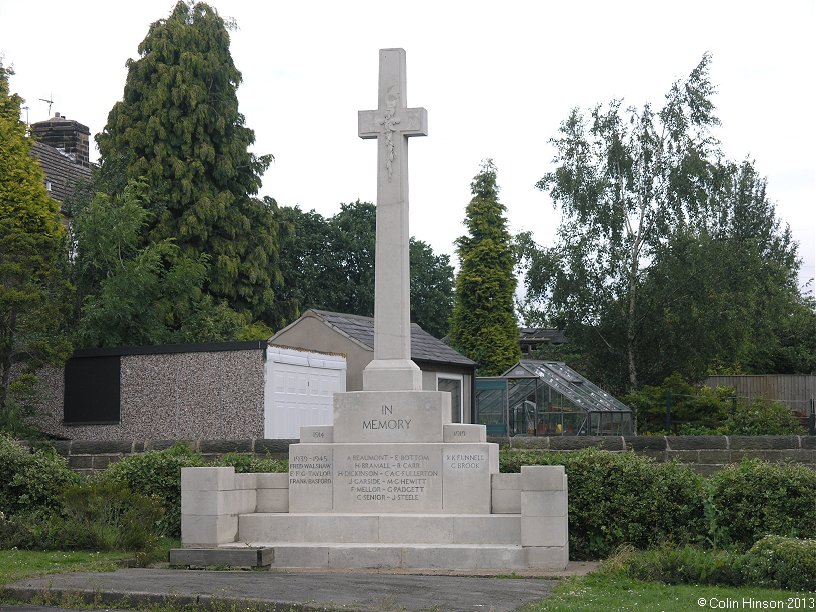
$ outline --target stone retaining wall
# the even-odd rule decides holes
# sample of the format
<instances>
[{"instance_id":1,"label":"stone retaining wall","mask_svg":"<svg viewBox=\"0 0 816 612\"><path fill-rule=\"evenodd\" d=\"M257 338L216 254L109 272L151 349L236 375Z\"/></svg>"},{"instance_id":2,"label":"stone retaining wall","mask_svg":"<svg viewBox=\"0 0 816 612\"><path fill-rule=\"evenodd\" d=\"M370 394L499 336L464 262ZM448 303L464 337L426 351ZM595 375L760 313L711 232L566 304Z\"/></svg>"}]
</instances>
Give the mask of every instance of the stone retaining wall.
<instances>
[{"instance_id":1,"label":"stone retaining wall","mask_svg":"<svg viewBox=\"0 0 816 612\"><path fill-rule=\"evenodd\" d=\"M518 450L574 451L586 448L596 448L617 452L630 451L662 461L677 460L681 463L689 465L702 474L709 474L731 463L737 463L745 458L756 458L768 461L790 461L804 464L816 470L816 436L571 436L517 436L513 438L488 438L489 442L499 443L501 447ZM108 465L126 456L153 450L162 450L175 444L177 440L117 441L94 441L68 440L47 443L54 446L59 454L67 458L71 468L79 472L90 473L105 469ZM265 440L258 437L242 440L190 440L184 442L206 457L215 459L227 453L247 453L263 457L270 456L277 459L287 459L289 455L289 444L295 444L298 440Z\"/></svg>"},{"instance_id":2,"label":"stone retaining wall","mask_svg":"<svg viewBox=\"0 0 816 612\"><path fill-rule=\"evenodd\" d=\"M214 460L228 453L254 454L262 458L268 456L279 459L288 459L288 446L298 440L242 439L244 440L189 440L185 441L169 440L135 441L84 441L78 440L41 442L36 445L52 445L59 454L67 459L70 468L80 473L88 474L103 470L109 465L127 456L155 450L164 450L179 442L187 444L195 451L201 453L205 459Z\"/></svg>"},{"instance_id":3,"label":"stone retaining wall","mask_svg":"<svg viewBox=\"0 0 816 612\"><path fill-rule=\"evenodd\" d=\"M709 474L728 464L738 462L745 458L758 458L772 462L789 461L804 464L816 470L816 436L666 436L542 437L517 436L512 438L488 438L489 442L499 443L501 447L518 450L572 451L588 448L596 448L617 452L630 451L664 461L676 459L703 474ZM74 440L48 442L63 456L67 458L71 468L79 472L90 473L104 469L111 463L119 460L123 457L148 451L165 449L175 444L175 440L129 441L85 441ZM260 457L287 459L289 445L298 441L253 438L238 440L196 440L184 441L207 458L214 459L231 452L254 454Z\"/></svg>"},{"instance_id":4,"label":"stone retaining wall","mask_svg":"<svg viewBox=\"0 0 816 612\"><path fill-rule=\"evenodd\" d=\"M816 436L596 436L556 436L552 437L534 436L518 436L511 438L494 438L489 441L500 443L501 447L519 450L572 451L588 448L596 448L617 452L631 451L641 455L649 456L659 461L677 460L681 463L689 465L701 474L710 474L731 463L737 463L746 458L756 458L773 462L788 461L805 464L816 470Z\"/></svg>"}]
</instances>

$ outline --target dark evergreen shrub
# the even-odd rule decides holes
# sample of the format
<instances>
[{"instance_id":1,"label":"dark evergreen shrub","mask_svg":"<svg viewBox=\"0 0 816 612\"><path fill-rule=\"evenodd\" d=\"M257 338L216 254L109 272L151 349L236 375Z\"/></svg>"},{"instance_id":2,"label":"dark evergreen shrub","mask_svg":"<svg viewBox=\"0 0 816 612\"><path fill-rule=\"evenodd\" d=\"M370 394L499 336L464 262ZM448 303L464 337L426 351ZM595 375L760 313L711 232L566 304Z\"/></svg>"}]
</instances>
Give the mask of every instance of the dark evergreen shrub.
<instances>
[{"instance_id":1,"label":"dark evergreen shrub","mask_svg":"<svg viewBox=\"0 0 816 612\"><path fill-rule=\"evenodd\" d=\"M803 465L783 463L771 463L753 459L722 469L709 478L713 534L714 543L721 546L737 545L747 548L767 535L808 538L816 538L816 472Z\"/></svg>"},{"instance_id":2,"label":"dark evergreen shrub","mask_svg":"<svg viewBox=\"0 0 816 612\"><path fill-rule=\"evenodd\" d=\"M595 449L588 449L567 453L554 453L538 451L501 451L501 472L518 472L522 465L563 464L569 479L569 532L570 555L572 559L604 558L619 545L627 543L641 549L652 547L664 542L680 544L697 542L705 533L705 491L702 478L689 468L673 463L658 463L649 458L629 453L612 453Z\"/></svg>"},{"instance_id":3,"label":"dark evergreen shrub","mask_svg":"<svg viewBox=\"0 0 816 612\"><path fill-rule=\"evenodd\" d=\"M192 451L187 445L177 444L169 449L161 451L151 451L138 455L129 456L109 466L102 476L104 480L124 485L132 491L159 499L164 507L164 515L159 527L160 534L172 537L180 537L181 501L181 467L199 467L205 465L202 456Z\"/></svg>"},{"instance_id":4,"label":"dark evergreen shrub","mask_svg":"<svg viewBox=\"0 0 816 612\"><path fill-rule=\"evenodd\" d=\"M816 539L799 539L770 535L756 542L745 556L745 583L753 585L813 593L816 592Z\"/></svg>"},{"instance_id":5,"label":"dark evergreen shrub","mask_svg":"<svg viewBox=\"0 0 816 612\"><path fill-rule=\"evenodd\" d=\"M638 552L630 555L621 564L623 571L631 577L638 580L663 582L669 584L725 585L740 586L744 584L743 568L745 561L741 553L728 550L706 550L699 547L687 545L680 547L664 544L652 550Z\"/></svg>"},{"instance_id":6,"label":"dark evergreen shrub","mask_svg":"<svg viewBox=\"0 0 816 612\"><path fill-rule=\"evenodd\" d=\"M61 505L61 495L66 486L80 482L80 477L70 470L64 458L60 457L52 447L46 446L32 450L27 449L5 434L0 433L0 511L8 517L17 514L23 514L50 509L58 509Z\"/></svg>"},{"instance_id":7,"label":"dark evergreen shrub","mask_svg":"<svg viewBox=\"0 0 816 612\"><path fill-rule=\"evenodd\" d=\"M277 473L288 472L288 460L276 459L269 456L261 458L252 455L236 453L228 453L221 458L216 464L220 466L231 466L235 468L236 473L259 473L268 472Z\"/></svg>"}]
</instances>

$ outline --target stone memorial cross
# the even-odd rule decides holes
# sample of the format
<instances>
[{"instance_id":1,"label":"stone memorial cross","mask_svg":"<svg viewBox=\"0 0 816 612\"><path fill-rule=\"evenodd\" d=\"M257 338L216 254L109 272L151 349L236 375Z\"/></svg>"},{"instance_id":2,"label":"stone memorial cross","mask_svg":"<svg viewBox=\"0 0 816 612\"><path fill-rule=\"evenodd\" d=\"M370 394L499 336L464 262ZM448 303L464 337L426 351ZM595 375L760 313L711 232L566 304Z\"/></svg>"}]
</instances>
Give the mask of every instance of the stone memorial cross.
<instances>
[{"instance_id":1,"label":"stone memorial cross","mask_svg":"<svg viewBox=\"0 0 816 612\"><path fill-rule=\"evenodd\" d=\"M375 269L375 336L374 359L364 370L363 390L375 391L392 390L421 390L421 372L411 359L410 330L409 216L408 197L408 136L427 136L427 109L406 107L406 63L404 49L381 49L379 56L378 110L358 111L359 137L366 139L378 138Z\"/></svg>"}]
</instances>

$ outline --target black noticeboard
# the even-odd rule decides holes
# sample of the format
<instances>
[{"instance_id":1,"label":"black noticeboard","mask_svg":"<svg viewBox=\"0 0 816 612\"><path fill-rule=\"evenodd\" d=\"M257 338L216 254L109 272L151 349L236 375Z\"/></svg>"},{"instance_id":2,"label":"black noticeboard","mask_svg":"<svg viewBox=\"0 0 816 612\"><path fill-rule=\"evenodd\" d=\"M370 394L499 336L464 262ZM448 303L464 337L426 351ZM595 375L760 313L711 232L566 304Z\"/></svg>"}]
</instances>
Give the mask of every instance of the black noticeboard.
<instances>
[{"instance_id":1,"label":"black noticeboard","mask_svg":"<svg viewBox=\"0 0 816 612\"><path fill-rule=\"evenodd\" d=\"M120 422L120 356L115 356L85 357L75 357L68 360L65 367L64 404L64 424L108 424Z\"/></svg>"}]
</instances>

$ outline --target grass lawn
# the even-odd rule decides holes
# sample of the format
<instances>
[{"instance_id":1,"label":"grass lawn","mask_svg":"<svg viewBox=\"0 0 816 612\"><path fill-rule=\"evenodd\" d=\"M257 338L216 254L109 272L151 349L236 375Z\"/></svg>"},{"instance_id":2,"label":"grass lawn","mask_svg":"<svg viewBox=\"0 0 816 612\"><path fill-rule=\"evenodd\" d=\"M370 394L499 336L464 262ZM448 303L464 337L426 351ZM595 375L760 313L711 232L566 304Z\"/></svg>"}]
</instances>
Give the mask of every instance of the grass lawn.
<instances>
[{"instance_id":1,"label":"grass lawn","mask_svg":"<svg viewBox=\"0 0 816 612\"><path fill-rule=\"evenodd\" d=\"M121 552L53 551L52 551L13 550L0 550L0 586L29 576L70 571L85 570L107 571L116 568L118 560L132 557L132 554Z\"/></svg>"},{"instance_id":2,"label":"grass lawn","mask_svg":"<svg viewBox=\"0 0 816 612\"><path fill-rule=\"evenodd\" d=\"M672 585L656 582L642 582L622 576L599 573L566 580L555 589L551 597L523 608L524 612L590 610L620 611L637 610L676 612L724 609L740 610L749 609L783 609L816 610L816 594L799 594L788 591L743 587ZM771 606L760 602L784 602ZM751 608L747 599L755 602Z\"/></svg>"},{"instance_id":3,"label":"grass lawn","mask_svg":"<svg viewBox=\"0 0 816 612\"><path fill-rule=\"evenodd\" d=\"M135 556L132 552L118 551L95 552L91 551L37 551L13 549L9 550L0 550L0 586L30 576L75 571L111 571L119 566L118 561L125 559L131 559ZM161 539L156 549L151 552L147 560L166 560L169 548L179 547L179 540Z\"/></svg>"}]
</instances>

